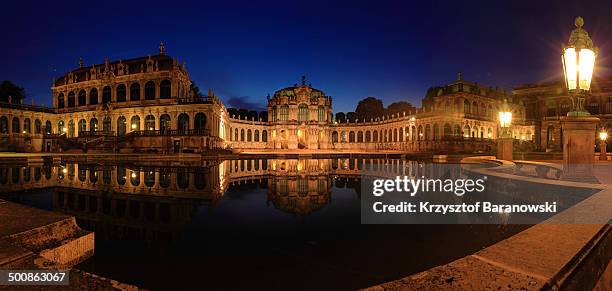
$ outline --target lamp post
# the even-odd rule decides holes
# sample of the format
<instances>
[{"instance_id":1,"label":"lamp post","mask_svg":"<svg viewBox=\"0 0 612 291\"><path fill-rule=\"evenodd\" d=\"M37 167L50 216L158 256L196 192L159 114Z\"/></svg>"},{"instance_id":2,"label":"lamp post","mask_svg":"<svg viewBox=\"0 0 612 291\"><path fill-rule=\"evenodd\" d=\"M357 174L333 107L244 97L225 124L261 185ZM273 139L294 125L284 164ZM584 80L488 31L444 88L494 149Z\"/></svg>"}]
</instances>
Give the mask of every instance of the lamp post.
<instances>
[{"instance_id":1,"label":"lamp post","mask_svg":"<svg viewBox=\"0 0 612 291\"><path fill-rule=\"evenodd\" d=\"M591 84L597 51L587 32L583 29L584 21L582 17L576 17L575 22L576 28L571 32L568 43L562 49L562 61L566 86L572 106L566 117L562 117L561 122L563 133L563 148L564 172L561 179L583 181L597 181L592 173L594 160L593 153L595 138L593 134L599 121L597 117L592 117L584 108L584 103L590 92Z\"/></svg>"},{"instance_id":2,"label":"lamp post","mask_svg":"<svg viewBox=\"0 0 612 291\"><path fill-rule=\"evenodd\" d=\"M510 129L511 124L512 120L512 113L509 107L506 99L504 99L499 116L500 128L499 135L497 141L497 158L501 160L506 160L511 161L513 158L513 142L512 135Z\"/></svg>"},{"instance_id":3,"label":"lamp post","mask_svg":"<svg viewBox=\"0 0 612 291\"><path fill-rule=\"evenodd\" d=\"M606 143L607 137L608 135L606 131L602 131L599 133L600 143L600 151L599 160L607 161Z\"/></svg>"}]
</instances>

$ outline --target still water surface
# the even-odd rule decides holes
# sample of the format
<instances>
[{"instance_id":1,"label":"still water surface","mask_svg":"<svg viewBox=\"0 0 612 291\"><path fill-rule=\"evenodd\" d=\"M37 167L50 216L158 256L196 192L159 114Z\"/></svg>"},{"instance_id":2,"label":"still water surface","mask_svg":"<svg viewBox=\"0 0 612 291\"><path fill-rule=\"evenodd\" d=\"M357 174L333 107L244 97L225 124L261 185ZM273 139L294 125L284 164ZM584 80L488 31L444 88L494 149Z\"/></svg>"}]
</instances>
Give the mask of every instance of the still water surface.
<instances>
[{"instance_id":1,"label":"still water surface","mask_svg":"<svg viewBox=\"0 0 612 291\"><path fill-rule=\"evenodd\" d=\"M524 225L360 225L360 177L363 169L401 175L427 168L428 164L417 160L365 159L264 159L209 161L196 164L162 164L68 163L39 166L0 166L1 198L41 208L75 215L81 228L95 231L95 256L77 266L83 270L146 288L172 290L197 287L218 290L253 288L282 289L327 289L340 290L361 288L406 276L465 256L512 235L528 227Z\"/></svg>"}]
</instances>

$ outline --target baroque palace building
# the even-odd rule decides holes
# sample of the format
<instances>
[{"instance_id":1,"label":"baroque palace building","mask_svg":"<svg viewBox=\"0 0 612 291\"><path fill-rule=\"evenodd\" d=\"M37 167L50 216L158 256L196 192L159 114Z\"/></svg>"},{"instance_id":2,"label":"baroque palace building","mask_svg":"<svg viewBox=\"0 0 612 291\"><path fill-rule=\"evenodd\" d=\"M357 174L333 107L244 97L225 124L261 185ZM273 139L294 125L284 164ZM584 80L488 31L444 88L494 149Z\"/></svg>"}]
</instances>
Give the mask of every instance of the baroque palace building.
<instances>
[{"instance_id":1,"label":"baroque palace building","mask_svg":"<svg viewBox=\"0 0 612 291\"><path fill-rule=\"evenodd\" d=\"M332 97L306 83L303 77L301 83L277 91L267 98L269 119L232 115L211 89L205 97L195 96L185 64L167 55L162 42L157 54L128 60L108 61L87 67L80 60L79 67L54 80L52 86L53 108L22 104L0 103L0 150L35 152L151 152L164 153L203 152L210 149L224 149L256 151L290 149L365 151L398 150L409 152L490 152L498 135L498 113L503 106L509 106L513 113L512 135L525 150L559 150L561 137L559 119L569 108L567 95L560 83L517 87L512 93L463 80L460 73L455 81L443 86L431 87L422 100L422 107L415 110L368 120L347 120L339 123L333 117ZM602 119L602 126L609 129L612 97L612 78L595 83L588 109Z\"/></svg>"}]
</instances>

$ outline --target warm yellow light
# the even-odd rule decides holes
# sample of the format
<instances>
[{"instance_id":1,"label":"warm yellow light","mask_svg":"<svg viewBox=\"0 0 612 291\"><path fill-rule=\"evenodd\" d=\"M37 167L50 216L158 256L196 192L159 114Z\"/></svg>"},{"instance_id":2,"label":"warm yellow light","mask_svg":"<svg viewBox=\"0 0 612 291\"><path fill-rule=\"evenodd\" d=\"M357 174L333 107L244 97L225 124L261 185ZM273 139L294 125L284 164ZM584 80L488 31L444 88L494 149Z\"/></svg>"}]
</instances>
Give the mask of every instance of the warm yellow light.
<instances>
[{"instance_id":1,"label":"warm yellow light","mask_svg":"<svg viewBox=\"0 0 612 291\"><path fill-rule=\"evenodd\" d=\"M490 132L488 135L488 138L491 138L492 136L492 134Z\"/></svg>"},{"instance_id":2,"label":"warm yellow light","mask_svg":"<svg viewBox=\"0 0 612 291\"><path fill-rule=\"evenodd\" d=\"M596 55L593 50L585 48L580 49L576 52L576 48L570 47L565 49L562 57L568 90L574 90L578 89L585 90L590 90L590 88Z\"/></svg>"},{"instance_id":3,"label":"warm yellow light","mask_svg":"<svg viewBox=\"0 0 612 291\"><path fill-rule=\"evenodd\" d=\"M302 130L298 130L297 133L298 137L302 137L303 133L302 134Z\"/></svg>"},{"instance_id":4,"label":"warm yellow light","mask_svg":"<svg viewBox=\"0 0 612 291\"><path fill-rule=\"evenodd\" d=\"M63 132L67 132L67 128L65 127L63 128L62 129Z\"/></svg>"},{"instance_id":5,"label":"warm yellow light","mask_svg":"<svg viewBox=\"0 0 612 291\"><path fill-rule=\"evenodd\" d=\"M604 141L607 140L607 136L608 136L607 132L603 131L599 133L599 136L600 140Z\"/></svg>"},{"instance_id":6,"label":"warm yellow light","mask_svg":"<svg viewBox=\"0 0 612 291\"><path fill-rule=\"evenodd\" d=\"M25 134L26 132L24 129L22 133Z\"/></svg>"},{"instance_id":7,"label":"warm yellow light","mask_svg":"<svg viewBox=\"0 0 612 291\"><path fill-rule=\"evenodd\" d=\"M132 129L136 129L136 124L132 124L131 127Z\"/></svg>"},{"instance_id":8,"label":"warm yellow light","mask_svg":"<svg viewBox=\"0 0 612 291\"><path fill-rule=\"evenodd\" d=\"M65 175L68 171L65 167L62 171Z\"/></svg>"},{"instance_id":9,"label":"warm yellow light","mask_svg":"<svg viewBox=\"0 0 612 291\"><path fill-rule=\"evenodd\" d=\"M134 172L132 172L131 176L132 178L136 178L136 173Z\"/></svg>"},{"instance_id":10,"label":"warm yellow light","mask_svg":"<svg viewBox=\"0 0 612 291\"><path fill-rule=\"evenodd\" d=\"M499 112L499 115L500 125L502 128L506 128L510 126L511 125L512 117L512 113L508 111L506 112Z\"/></svg>"},{"instance_id":11,"label":"warm yellow light","mask_svg":"<svg viewBox=\"0 0 612 291\"><path fill-rule=\"evenodd\" d=\"M580 89L586 90L590 90L590 86L594 67L595 59L595 54L592 50L588 49L581 49L579 53L579 64L578 68L579 72L579 81Z\"/></svg>"},{"instance_id":12,"label":"warm yellow light","mask_svg":"<svg viewBox=\"0 0 612 291\"><path fill-rule=\"evenodd\" d=\"M577 59L576 52L574 48L568 48L564 50L563 58L562 56L563 61L567 85L569 90L577 89Z\"/></svg>"}]
</instances>

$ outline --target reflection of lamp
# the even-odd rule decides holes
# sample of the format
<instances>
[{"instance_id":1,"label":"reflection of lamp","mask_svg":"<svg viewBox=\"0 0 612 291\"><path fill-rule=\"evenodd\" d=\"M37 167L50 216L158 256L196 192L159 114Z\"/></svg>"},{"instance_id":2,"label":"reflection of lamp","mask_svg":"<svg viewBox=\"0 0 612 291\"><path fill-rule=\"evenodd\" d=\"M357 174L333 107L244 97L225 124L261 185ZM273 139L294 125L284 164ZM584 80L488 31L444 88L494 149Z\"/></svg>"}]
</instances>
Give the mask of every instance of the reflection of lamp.
<instances>
[{"instance_id":1,"label":"reflection of lamp","mask_svg":"<svg viewBox=\"0 0 612 291\"><path fill-rule=\"evenodd\" d=\"M599 160L607 160L607 142L606 144L607 137L608 135L606 131L602 131L599 133L600 143L600 153Z\"/></svg>"}]
</instances>

